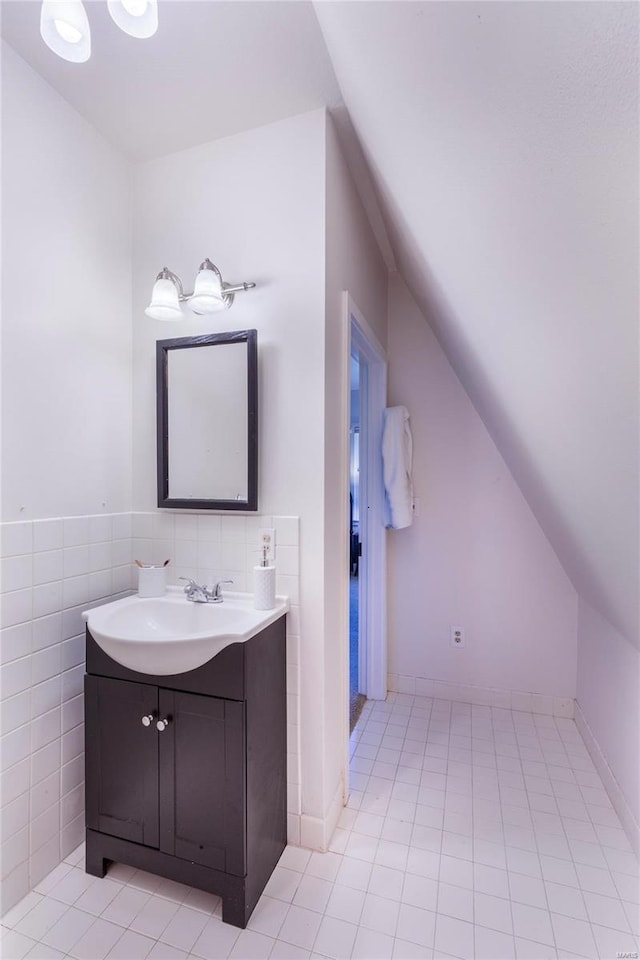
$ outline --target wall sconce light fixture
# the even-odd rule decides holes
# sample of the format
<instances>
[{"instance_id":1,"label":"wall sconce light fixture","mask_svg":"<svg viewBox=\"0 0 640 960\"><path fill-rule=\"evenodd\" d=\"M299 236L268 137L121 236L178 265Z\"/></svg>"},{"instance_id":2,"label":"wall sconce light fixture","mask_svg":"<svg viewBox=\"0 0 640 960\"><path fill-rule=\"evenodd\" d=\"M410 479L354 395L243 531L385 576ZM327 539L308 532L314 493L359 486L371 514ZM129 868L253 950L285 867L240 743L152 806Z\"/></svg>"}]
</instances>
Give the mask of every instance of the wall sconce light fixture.
<instances>
[{"instance_id":1,"label":"wall sconce light fixture","mask_svg":"<svg viewBox=\"0 0 640 960\"><path fill-rule=\"evenodd\" d=\"M41 36L47 46L60 57L71 62L86 62L91 54L91 37L88 19L82 0L43 0L41 9L40 28ZM122 31L135 38L148 38L156 33L158 26L157 0L108 0L108 9L112 19Z\"/></svg>"},{"instance_id":2,"label":"wall sconce light fixture","mask_svg":"<svg viewBox=\"0 0 640 960\"><path fill-rule=\"evenodd\" d=\"M152 319L169 321L183 319L184 315L181 304L185 302L194 313L200 315L207 314L230 308L233 302L235 293L254 288L256 283L248 282L232 285L224 282L218 268L207 258L201 264L195 280L193 293L185 295L180 278L165 266L157 276L152 293L151 301L144 313Z\"/></svg>"}]
</instances>

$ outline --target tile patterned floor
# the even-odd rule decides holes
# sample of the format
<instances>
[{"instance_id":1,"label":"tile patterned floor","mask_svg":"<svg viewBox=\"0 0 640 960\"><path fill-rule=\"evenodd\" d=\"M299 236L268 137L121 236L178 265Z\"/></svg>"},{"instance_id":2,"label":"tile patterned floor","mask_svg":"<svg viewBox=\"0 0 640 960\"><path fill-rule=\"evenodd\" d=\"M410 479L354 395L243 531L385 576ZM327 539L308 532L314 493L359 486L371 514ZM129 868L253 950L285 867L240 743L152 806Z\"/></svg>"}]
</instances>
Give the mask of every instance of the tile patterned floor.
<instances>
[{"instance_id":1,"label":"tile patterned floor","mask_svg":"<svg viewBox=\"0 0 640 960\"><path fill-rule=\"evenodd\" d=\"M543 960L568 957L609 958L638 956L640 897L637 862L573 722L544 716L394 694L386 702L367 704L352 736L352 794L327 854L288 847L244 932L221 923L219 898L114 863L104 881L87 876L82 869L83 849L78 849L3 919L2 958L89 960L224 960L302 960L308 958L371 960L425 960L450 957L481 960Z\"/></svg>"}]
</instances>

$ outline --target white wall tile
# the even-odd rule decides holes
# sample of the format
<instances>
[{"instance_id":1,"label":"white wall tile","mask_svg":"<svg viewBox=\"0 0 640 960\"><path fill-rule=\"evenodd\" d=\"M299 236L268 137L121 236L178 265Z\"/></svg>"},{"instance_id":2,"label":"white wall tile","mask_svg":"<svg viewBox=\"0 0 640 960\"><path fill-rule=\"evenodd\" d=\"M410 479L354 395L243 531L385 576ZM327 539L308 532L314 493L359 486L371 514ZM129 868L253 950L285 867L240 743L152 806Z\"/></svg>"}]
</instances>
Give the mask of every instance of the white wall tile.
<instances>
[{"instance_id":1,"label":"white wall tile","mask_svg":"<svg viewBox=\"0 0 640 960\"><path fill-rule=\"evenodd\" d=\"M12 522L0 524L0 556L7 557L20 554L24 555L32 552L33 544L33 527L31 522Z\"/></svg>"},{"instance_id":2,"label":"white wall tile","mask_svg":"<svg viewBox=\"0 0 640 960\"><path fill-rule=\"evenodd\" d=\"M1 706L1 724L0 729L6 734L29 722L31 715L31 693L30 688L18 694L3 700Z\"/></svg>"},{"instance_id":3,"label":"white wall tile","mask_svg":"<svg viewBox=\"0 0 640 960\"><path fill-rule=\"evenodd\" d=\"M32 654L32 681L34 686L51 678L61 673L60 667L61 659L60 645L56 644L45 648Z\"/></svg>"},{"instance_id":4,"label":"white wall tile","mask_svg":"<svg viewBox=\"0 0 640 960\"><path fill-rule=\"evenodd\" d=\"M0 842L4 844L13 835L29 824L29 804L24 797L19 797L8 803L3 805L0 817Z\"/></svg>"},{"instance_id":5,"label":"white wall tile","mask_svg":"<svg viewBox=\"0 0 640 960\"><path fill-rule=\"evenodd\" d=\"M114 541L121 540L130 540L133 534L133 518L131 513L112 514L112 537Z\"/></svg>"},{"instance_id":6,"label":"white wall tile","mask_svg":"<svg viewBox=\"0 0 640 960\"><path fill-rule=\"evenodd\" d=\"M46 648L61 641L62 633L62 617L60 612L44 617L36 619L32 622L32 630L33 634L32 643L33 652Z\"/></svg>"},{"instance_id":7,"label":"white wall tile","mask_svg":"<svg viewBox=\"0 0 640 960\"><path fill-rule=\"evenodd\" d=\"M60 817L60 803L54 803L41 814L31 820L30 831L30 852L32 855L46 843L59 835Z\"/></svg>"},{"instance_id":8,"label":"white wall tile","mask_svg":"<svg viewBox=\"0 0 640 960\"><path fill-rule=\"evenodd\" d=\"M63 672L76 666L84 664L85 650L85 636L81 634L79 636L63 641L60 646L61 654L61 660L60 667Z\"/></svg>"},{"instance_id":9,"label":"white wall tile","mask_svg":"<svg viewBox=\"0 0 640 960\"><path fill-rule=\"evenodd\" d=\"M60 798L60 779L59 772L57 771L43 780L32 788L30 793L31 817L37 817L55 804L59 802Z\"/></svg>"},{"instance_id":10,"label":"white wall tile","mask_svg":"<svg viewBox=\"0 0 640 960\"><path fill-rule=\"evenodd\" d=\"M46 519L33 521L33 549L34 553L42 551L50 551L58 549L63 546L63 523L62 519Z\"/></svg>"},{"instance_id":11,"label":"white wall tile","mask_svg":"<svg viewBox=\"0 0 640 960\"><path fill-rule=\"evenodd\" d=\"M66 608L84 604L88 602L89 598L89 584L88 575L85 575L68 578L63 581L63 606Z\"/></svg>"},{"instance_id":12,"label":"white wall tile","mask_svg":"<svg viewBox=\"0 0 640 960\"><path fill-rule=\"evenodd\" d=\"M56 582L47 583L33 588L33 617L37 619L62 610L62 581L54 581Z\"/></svg>"},{"instance_id":13,"label":"white wall tile","mask_svg":"<svg viewBox=\"0 0 640 960\"><path fill-rule=\"evenodd\" d=\"M33 581L34 585L38 585L62 579L64 570L63 555L63 550L57 549L33 554Z\"/></svg>"},{"instance_id":14,"label":"white wall tile","mask_svg":"<svg viewBox=\"0 0 640 960\"><path fill-rule=\"evenodd\" d=\"M286 545L295 546L299 546L299 519L296 517L275 517L273 523L276 533L276 547Z\"/></svg>"},{"instance_id":15,"label":"white wall tile","mask_svg":"<svg viewBox=\"0 0 640 960\"><path fill-rule=\"evenodd\" d=\"M112 541L111 548L111 562L113 566L117 566L132 563L132 542L131 538L124 538Z\"/></svg>"},{"instance_id":16,"label":"white wall tile","mask_svg":"<svg viewBox=\"0 0 640 960\"><path fill-rule=\"evenodd\" d=\"M31 747L32 753L59 739L61 731L61 709L59 706L31 722Z\"/></svg>"},{"instance_id":17,"label":"white wall tile","mask_svg":"<svg viewBox=\"0 0 640 960\"><path fill-rule=\"evenodd\" d=\"M224 569L231 570L246 571L246 546L244 541L223 541L221 555L221 565Z\"/></svg>"},{"instance_id":18,"label":"white wall tile","mask_svg":"<svg viewBox=\"0 0 640 960\"><path fill-rule=\"evenodd\" d=\"M0 562L0 586L3 593L27 588L32 585L32 555L30 553L26 555L19 555L3 558Z\"/></svg>"},{"instance_id":19,"label":"white wall tile","mask_svg":"<svg viewBox=\"0 0 640 960\"><path fill-rule=\"evenodd\" d=\"M79 724L84 722L84 699L82 694L70 699L62 704L62 732L65 733Z\"/></svg>"},{"instance_id":20,"label":"white wall tile","mask_svg":"<svg viewBox=\"0 0 640 960\"><path fill-rule=\"evenodd\" d=\"M60 824L63 828L84 813L84 785L80 784L67 794L62 797L60 805Z\"/></svg>"},{"instance_id":21,"label":"white wall tile","mask_svg":"<svg viewBox=\"0 0 640 960\"><path fill-rule=\"evenodd\" d=\"M82 665L66 671L62 674L62 702L77 697L83 690L84 665Z\"/></svg>"},{"instance_id":22,"label":"white wall tile","mask_svg":"<svg viewBox=\"0 0 640 960\"><path fill-rule=\"evenodd\" d=\"M153 535L153 514L149 513L134 513L132 516L132 534L133 538L151 539Z\"/></svg>"},{"instance_id":23,"label":"white wall tile","mask_svg":"<svg viewBox=\"0 0 640 960\"><path fill-rule=\"evenodd\" d=\"M30 621L10 627L4 628L0 632L0 663L6 663L25 656L31 652L32 634L32 626Z\"/></svg>"},{"instance_id":24,"label":"white wall tile","mask_svg":"<svg viewBox=\"0 0 640 960\"><path fill-rule=\"evenodd\" d=\"M3 805L16 799L17 797L26 795L29 789L30 779L30 758L27 757L15 764L2 773L0 795Z\"/></svg>"},{"instance_id":25,"label":"white wall tile","mask_svg":"<svg viewBox=\"0 0 640 960\"><path fill-rule=\"evenodd\" d=\"M112 584L113 578L111 569L107 569L99 572L89 574L88 581L88 600L93 601L109 597L112 592Z\"/></svg>"},{"instance_id":26,"label":"white wall tile","mask_svg":"<svg viewBox=\"0 0 640 960\"><path fill-rule=\"evenodd\" d=\"M89 540L89 519L86 515L76 517L63 518L63 545L66 547L88 544Z\"/></svg>"},{"instance_id":27,"label":"white wall tile","mask_svg":"<svg viewBox=\"0 0 640 960\"><path fill-rule=\"evenodd\" d=\"M103 541L110 541L112 537L112 517L109 513L105 515L92 515L88 517L89 525L89 538L88 542L91 544Z\"/></svg>"},{"instance_id":28,"label":"white wall tile","mask_svg":"<svg viewBox=\"0 0 640 960\"><path fill-rule=\"evenodd\" d=\"M152 515L152 536L154 540L172 540L175 536L175 514L158 511Z\"/></svg>"},{"instance_id":29,"label":"white wall tile","mask_svg":"<svg viewBox=\"0 0 640 960\"><path fill-rule=\"evenodd\" d=\"M0 687L3 698L9 698L27 689L31 686L31 657L30 655L11 662L0 667Z\"/></svg>"},{"instance_id":30,"label":"white wall tile","mask_svg":"<svg viewBox=\"0 0 640 960\"><path fill-rule=\"evenodd\" d=\"M30 620L32 615L32 593L31 589L23 589L3 594L0 612L0 626L5 627L9 627Z\"/></svg>"},{"instance_id":31,"label":"white wall tile","mask_svg":"<svg viewBox=\"0 0 640 960\"><path fill-rule=\"evenodd\" d=\"M33 787L48 777L56 771L60 769L60 740L58 739L37 751L31 755L31 783Z\"/></svg>"},{"instance_id":32,"label":"white wall tile","mask_svg":"<svg viewBox=\"0 0 640 960\"><path fill-rule=\"evenodd\" d=\"M128 566L117 567L112 570L112 590L114 594L135 588L137 585L137 580L135 576L133 567Z\"/></svg>"},{"instance_id":33,"label":"white wall tile","mask_svg":"<svg viewBox=\"0 0 640 960\"><path fill-rule=\"evenodd\" d=\"M56 676L31 688L31 714L34 719L52 709L56 706L60 704L61 700L62 681L61 676Z\"/></svg>"},{"instance_id":34,"label":"white wall tile","mask_svg":"<svg viewBox=\"0 0 640 960\"><path fill-rule=\"evenodd\" d=\"M237 541L246 542L246 520L244 516L227 515L221 516L221 541Z\"/></svg>"},{"instance_id":35,"label":"white wall tile","mask_svg":"<svg viewBox=\"0 0 640 960\"><path fill-rule=\"evenodd\" d=\"M112 546L111 541L101 541L90 544L89 549L89 572L96 572L110 569L112 565Z\"/></svg>"},{"instance_id":36,"label":"white wall tile","mask_svg":"<svg viewBox=\"0 0 640 960\"><path fill-rule=\"evenodd\" d=\"M220 516L206 515L198 515L198 541L220 542L221 538L221 531L222 525Z\"/></svg>"},{"instance_id":37,"label":"white wall tile","mask_svg":"<svg viewBox=\"0 0 640 960\"><path fill-rule=\"evenodd\" d=\"M175 536L176 540L198 540L198 515L175 515Z\"/></svg>"},{"instance_id":38,"label":"white wall tile","mask_svg":"<svg viewBox=\"0 0 640 960\"><path fill-rule=\"evenodd\" d=\"M4 915L10 908L25 898L28 894L30 889L29 876L29 867L28 862L24 862L3 879L0 891L0 914Z\"/></svg>"},{"instance_id":39,"label":"white wall tile","mask_svg":"<svg viewBox=\"0 0 640 960\"><path fill-rule=\"evenodd\" d=\"M84 724L80 724L63 735L62 740L62 761L63 765L71 761L82 754L84 750Z\"/></svg>"},{"instance_id":40,"label":"white wall tile","mask_svg":"<svg viewBox=\"0 0 640 960\"><path fill-rule=\"evenodd\" d=\"M31 855L29 859L29 869L30 881L33 886L37 885L60 861L61 856L60 837L57 833L47 842ZM66 909L66 905L62 904L58 904L62 914Z\"/></svg>"},{"instance_id":41,"label":"white wall tile","mask_svg":"<svg viewBox=\"0 0 640 960\"><path fill-rule=\"evenodd\" d=\"M2 770L4 771L30 755L30 723L22 726L13 731L2 736L0 740L0 761L2 765Z\"/></svg>"},{"instance_id":42,"label":"white wall tile","mask_svg":"<svg viewBox=\"0 0 640 960\"><path fill-rule=\"evenodd\" d=\"M89 545L78 545L64 548L63 553L63 572L65 578L78 576L87 573L89 569Z\"/></svg>"},{"instance_id":43,"label":"white wall tile","mask_svg":"<svg viewBox=\"0 0 640 960\"><path fill-rule=\"evenodd\" d=\"M80 756L62 766L61 775L61 792L63 796L83 782L84 778L84 757Z\"/></svg>"},{"instance_id":44,"label":"white wall tile","mask_svg":"<svg viewBox=\"0 0 640 960\"><path fill-rule=\"evenodd\" d=\"M0 856L0 860L3 878L12 872L21 863L29 859L29 828L25 827L8 838L6 842L2 844Z\"/></svg>"}]
</instances>

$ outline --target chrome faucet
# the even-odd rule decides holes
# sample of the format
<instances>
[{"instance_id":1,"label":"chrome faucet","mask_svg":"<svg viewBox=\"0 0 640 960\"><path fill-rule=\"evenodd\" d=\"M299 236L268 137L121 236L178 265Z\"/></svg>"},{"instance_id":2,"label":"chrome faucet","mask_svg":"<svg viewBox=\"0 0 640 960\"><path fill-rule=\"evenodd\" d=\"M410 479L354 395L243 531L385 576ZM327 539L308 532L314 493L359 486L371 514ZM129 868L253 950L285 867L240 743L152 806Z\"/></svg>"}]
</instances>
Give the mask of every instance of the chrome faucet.
<instances>
[{"instance_id":1,"label":"chrome faucet","mask_svg":"<svg viewBox=\"0 0 640 960\"><path fill-rule=\"evenodd\" d=\"M218 603L224 600L221 590L221 584L232 584L234 580L221 580L216 582L210 590L205 586L197 584L192 578L181 577L178 579L186 581L186 585L184 591L187 600L199 603L207 603L211 602Z\"/></svg>"}]
</instances>

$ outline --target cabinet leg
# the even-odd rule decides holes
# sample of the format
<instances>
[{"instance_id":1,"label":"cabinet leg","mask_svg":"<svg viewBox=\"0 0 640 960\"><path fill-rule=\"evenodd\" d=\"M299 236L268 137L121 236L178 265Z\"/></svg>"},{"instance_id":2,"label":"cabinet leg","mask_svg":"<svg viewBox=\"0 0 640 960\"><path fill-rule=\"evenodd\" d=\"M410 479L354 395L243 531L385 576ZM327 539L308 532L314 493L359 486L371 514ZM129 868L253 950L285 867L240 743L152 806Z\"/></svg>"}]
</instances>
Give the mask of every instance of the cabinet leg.
<instances>
[{"instance_id":1,"label":"cabinet leg","mask_svg":"<svg viewBox=\"0 0 640 960\"><path fill-rule=\"evenodd\" d=\"M101 854L93 839L87 836L86 843L86 860L85 869L88 874L101 878L105 877L107 860Z\"/></svg>"},{"instance_id":2,"label":"cabinet leg","mask_svg":"<svg viewBox=\"0 0 640 960\"><path fill-rule=\"evenodd\" d=\"M227 897L223 897L222 908L222 916L223 922L243 929L246 927L247 919L244 898Z\"/></svg>"}]
</instances>

